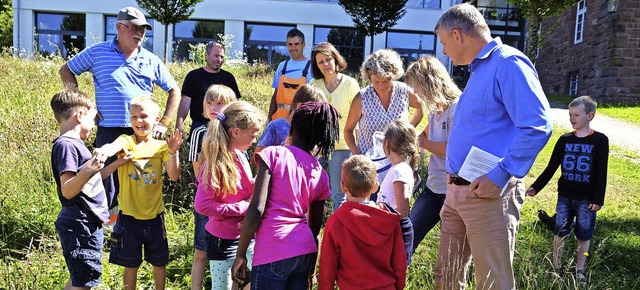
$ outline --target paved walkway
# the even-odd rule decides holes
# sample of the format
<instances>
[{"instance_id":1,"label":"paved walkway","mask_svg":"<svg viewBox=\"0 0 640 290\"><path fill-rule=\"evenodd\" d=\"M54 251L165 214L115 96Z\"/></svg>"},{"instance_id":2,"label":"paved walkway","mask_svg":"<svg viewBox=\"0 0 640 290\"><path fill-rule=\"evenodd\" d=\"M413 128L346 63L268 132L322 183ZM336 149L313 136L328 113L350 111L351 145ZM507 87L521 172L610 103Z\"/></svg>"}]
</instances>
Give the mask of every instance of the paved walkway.
<instances>
[{"instance_id":1,"label":"paved walkway","mask_svg":"<svg viewBox=\"0 0 640 290\"><path fill-rule=\"evenodd\" d=\"M640 127L630 123L596 113L595 117L591 124L592 129L604 133L609 139L611 145L615 145L623 148L628 149L640 154ZM568 109L554 108L552 104L551 113L554 124L560 126L564 130L569 131L572 129L571 124L569 121ZM555 142L554 140L550 140L550 142Z\"/></svg>"}]
</instances>

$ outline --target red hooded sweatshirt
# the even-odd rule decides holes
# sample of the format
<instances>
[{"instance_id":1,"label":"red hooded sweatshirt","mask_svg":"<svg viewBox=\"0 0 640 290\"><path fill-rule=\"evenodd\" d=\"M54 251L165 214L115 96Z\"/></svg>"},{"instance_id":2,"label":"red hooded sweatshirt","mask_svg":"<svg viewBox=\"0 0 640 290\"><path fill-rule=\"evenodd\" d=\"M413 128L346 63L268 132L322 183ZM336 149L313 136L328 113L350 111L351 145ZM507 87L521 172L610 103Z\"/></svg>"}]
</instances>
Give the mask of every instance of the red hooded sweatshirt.
<instances>
[{"instance_id":1,"label":"red hooded sweatshirt","mask_svg":"<svg viewBox=\"0 0 640 290\"><path fill-rule=\"evenodd\" d=\"M407 257L399 221L401 216L395 213L390 212L381 204L373 206L347 201L327 220L322 241L320 256L319 290L333 289L336 283L341 290L354 289L404 289L405 284L407 264L406 259Z\"/></svg>"}]
</instances>

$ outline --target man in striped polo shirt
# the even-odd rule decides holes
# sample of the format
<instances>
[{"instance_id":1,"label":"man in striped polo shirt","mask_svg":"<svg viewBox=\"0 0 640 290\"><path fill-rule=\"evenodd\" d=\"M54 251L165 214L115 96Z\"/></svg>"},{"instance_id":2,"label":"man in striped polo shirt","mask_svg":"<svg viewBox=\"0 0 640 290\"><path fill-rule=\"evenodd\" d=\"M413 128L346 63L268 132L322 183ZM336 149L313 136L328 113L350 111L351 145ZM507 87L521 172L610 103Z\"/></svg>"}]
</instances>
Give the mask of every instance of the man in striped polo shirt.
<instances>
[{"instance_id":1,"label":"man in striped polo shirt","mask_svg":"<svg viewBox=\"0 0 640 290\"><path fill-rule=\"evenodd\" d=\"M166 109L160 121L153 129L153 138L161 139L175 116L180 100L180 90L176 82L160 59L155 55L141 46L146 30L152 28L141 11L133 7L126 7L119 11L116 24L117 36L114 40L95 44L83 50L62 66L59 72L64 85L78 85L76 75L89 71L93 74L98 114L98 129L96 134L95 147L100 147L105 144L113 142L121 134L133 134L130 121L129 106L131 99L138 96L152 94L154 84L158 85L169 94L166 105ZM109 209L117 207L117 177L114 173L112 176L104 180L105 186L109 200ZM112 157L106 164L113 162L116 157Z\"/></svg>"}]
</instances>

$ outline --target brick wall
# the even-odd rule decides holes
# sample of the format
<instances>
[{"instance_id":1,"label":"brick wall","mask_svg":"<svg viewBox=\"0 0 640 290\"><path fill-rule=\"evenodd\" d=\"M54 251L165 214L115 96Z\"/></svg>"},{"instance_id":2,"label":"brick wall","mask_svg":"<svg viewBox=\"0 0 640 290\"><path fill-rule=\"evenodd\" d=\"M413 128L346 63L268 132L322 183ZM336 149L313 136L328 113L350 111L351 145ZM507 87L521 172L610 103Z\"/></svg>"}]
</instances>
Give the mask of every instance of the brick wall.
<instances>
[{"instance_id":1,"label":"brick wall","mask_svg":"<svg viewBox=\"0 0 640 290\"><path fill-rule=\"evenodd\" d=\"M607 13L607 6L608 0L587 0L587 9L585 17L583 42L574 45L576 17L576 6L569 8L560 15L548 18L543 23L543 46L540 50L536 65L544 89L548 93L569 94L569 76L574 73L578 73L579 77L578 86L578 95L591 95L601 102L616 103L640 103L640 21L640 0L620 0L617 25L613 25L614 14Z\"/></svg>"}]
</instances>

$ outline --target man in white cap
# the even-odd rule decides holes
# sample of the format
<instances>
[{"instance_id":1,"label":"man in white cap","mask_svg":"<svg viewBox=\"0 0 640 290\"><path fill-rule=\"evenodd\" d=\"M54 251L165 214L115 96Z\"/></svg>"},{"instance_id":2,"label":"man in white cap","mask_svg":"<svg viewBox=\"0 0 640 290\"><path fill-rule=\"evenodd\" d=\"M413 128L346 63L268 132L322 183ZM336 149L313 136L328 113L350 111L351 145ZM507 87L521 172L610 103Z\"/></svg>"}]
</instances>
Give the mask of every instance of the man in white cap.
<instances>
[{"instance_id":1,"label":"man in white cap","mask_svg":"<svg viewBox=\"0 0 640 290\"><path fill-rule=\"evenodd\" d=\"M141 11L133 7L124 7L118 14L116 25L117 37L111 41L102 42L90 46L79 53L62 66L59 71L62 82L66 85L78 86L76 75L89 71L93 74L98 114L98 127L95 143L96 148L113 141L122 134L132 135L134 131L131 127L129 111L129 105L132 98L143 95L152 95L154 83L159 86L169 94L165 111L160 121L154 128L152 133L154 138L160 139L172 123L177 111L180 100L180 90L177 83L161 60L155 55L141 46L146 30L153 29ZM104 180L109 200L109 208L114 209L117 205L117 173ZM116 158L112 158L107 164L111 163Z\"/></svg>"}]
</instances>

